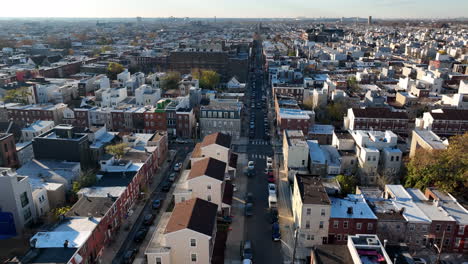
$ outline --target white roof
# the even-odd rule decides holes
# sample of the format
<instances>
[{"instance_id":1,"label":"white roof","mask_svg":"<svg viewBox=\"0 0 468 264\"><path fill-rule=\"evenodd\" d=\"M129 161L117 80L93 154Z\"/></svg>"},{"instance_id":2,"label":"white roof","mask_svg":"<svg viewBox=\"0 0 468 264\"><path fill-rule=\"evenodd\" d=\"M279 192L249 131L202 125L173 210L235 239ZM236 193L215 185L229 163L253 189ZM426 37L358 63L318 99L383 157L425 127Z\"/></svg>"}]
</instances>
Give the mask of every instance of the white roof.
<instances>
[{"instance_id":1,"label":"white roof","mask_svg":"<svg viewBox=\"0 0 468 264\"><path fill-rule=\"evenodd\" d=\"M386 187L395 197L395 199L400 200L411 200L412 198L405 189L402 185L393 185L387 184Z\"/></svg>"},{"instance_id":2,"label":"white roof","mask_svg":"<svg viewBox=\"0 0 468 264\"><path fill-rule=\"evenodd\" d=\"M330 197L331 201L331 218L346 218L369 219L377 219L377 218L371 209L365 201L362 194L358 195L350 195L343 199L332 197ZM348 214L347 212L349 207L353 208L353 214Z\"/></svg>"},{"instance_id":3,"label":"white roof","mask_svg":"<svg viewBox=\"0 0 468 264\"><path fill-rule=\"evenodd\" d=\"M78 248L85 243L92 232L99 222L100 218L77 217L75 218L68 218L53 230L48 232L39 232L34 235L30 240L36 239L36 248L63 248L66 239L67 240L69 248Z\"/></svg>"},{"instance_id":4,"label":"white roof","mask_svg":"<svg viewBox=\"0 0 468 264\"><path fill-rule=\"evenodd\" d=\"M431 201L429 201L419 189L413 188L407 188L407 192L412 196L413 200L418 207L424 212L427 217L434 221L454 221L456 220L447 213L442 207Z\"/></svg>"}]
</instances>

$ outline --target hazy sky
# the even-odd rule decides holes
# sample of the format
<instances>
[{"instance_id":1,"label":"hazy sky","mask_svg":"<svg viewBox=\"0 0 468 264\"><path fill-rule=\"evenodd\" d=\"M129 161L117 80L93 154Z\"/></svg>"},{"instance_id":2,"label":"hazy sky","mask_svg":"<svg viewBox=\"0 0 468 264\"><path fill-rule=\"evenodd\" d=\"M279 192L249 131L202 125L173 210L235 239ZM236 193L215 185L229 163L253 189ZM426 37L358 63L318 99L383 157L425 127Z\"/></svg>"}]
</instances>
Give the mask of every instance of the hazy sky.
<instances>
[{"instance_id":1,"label":"hazy sky","mask_svg":"<svg viewBox=\"0 0 468 264\"><path fill-rule=\"evenodd\" d=\"M331 0L163 0L80 0L76 1L66 0L0 0L0 17L134 17L138 16L145 17L214 17L296 17L300 16L311 17L339 17L344 16L348 17L355 16L366 17L370 15L377 18L440 18L468 16L468 0Z\"/></svg>"}]
</instances>

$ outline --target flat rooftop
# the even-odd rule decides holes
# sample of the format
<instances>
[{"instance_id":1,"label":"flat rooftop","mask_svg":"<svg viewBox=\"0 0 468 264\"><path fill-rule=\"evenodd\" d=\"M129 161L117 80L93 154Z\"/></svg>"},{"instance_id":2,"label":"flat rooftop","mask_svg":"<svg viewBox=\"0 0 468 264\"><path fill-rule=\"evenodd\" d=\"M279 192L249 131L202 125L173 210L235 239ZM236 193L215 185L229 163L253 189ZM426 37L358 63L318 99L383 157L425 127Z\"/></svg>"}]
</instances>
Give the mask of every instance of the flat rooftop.
<instances>
[{"instance_id":1,"label":"flat rooftop","mask_svg":"<svg viewBox=\"0 0 468 264\"><path fill-rule=\"evenodd\" d=\"M330 200L320 178L319 177L315 177L311 175L306 175L296 174L296 178L299 188L300 193L302 198L302 202L305 204L321 204L326 205L330 204Z\"/></svg>"},{"instance_id":2,"label":"flat rooftop","mask_svg":"<svg viewBox=\"0 0 468 264\"><path fill-rule=\"evenodd\" d=\"M443 141L440 137L430 130L419 130L417 129L413 130L415 134L416 134L434 149L446 149L447 147L447 145L443 143Z\"/></svg>"},{"instance_id":3,"label":"flat rooftop","mask_svg":"<svg viewBox=\"0 0 468 264\"><path fill-rule=\"evenodd\" d=\"M331 218L347 218L368 219L377 219L376 215L372 211L370 207L367 204L362 195L349 195L343 199L331 197ZM348 213L349 208L352 208L352 213Z\"/></svg>"}]
</instances>

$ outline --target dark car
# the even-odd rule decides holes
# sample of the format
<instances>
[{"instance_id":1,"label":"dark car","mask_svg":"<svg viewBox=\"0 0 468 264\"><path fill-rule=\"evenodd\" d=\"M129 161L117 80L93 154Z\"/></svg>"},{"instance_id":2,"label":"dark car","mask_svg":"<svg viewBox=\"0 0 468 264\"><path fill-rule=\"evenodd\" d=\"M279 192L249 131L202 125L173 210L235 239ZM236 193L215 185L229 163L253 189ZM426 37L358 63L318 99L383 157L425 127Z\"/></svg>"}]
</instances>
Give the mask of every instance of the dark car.
<instances>
[{"instance_id":1,"label":"dark car","mask_svg":"<svg viewBox=\"0 0 468 264\"><path fill-rule=\"evenodd\" d=\"M143 220L144 225L152 225L155 218L155 215L153 214L146 214L144 218L144 222Z\"/></svg>"},{"instance_id":2,"label":"dark car","mask_svg":"<svg viewBox=\"0 0 468 264\"><path fill-rule=\"evenodd\" d=\"M253 257L252 242L248 240L241 244L241 257L244 259L253 259Z\"/></svg>"},{"instance_id":3,"label":"dark car","mask_svg":"<svg viewBox=\"0 0 468 264\"><path fill-rule=\"evenodd\" d=\"M275 183L275 177L273 175L269 175L267 179L268 182L271 183Z\"/></svg>"},{"instance_id":4,"label":"dark car","mask_svg":"<svg viewBox=\"0 0 468 264\"><path fill-rule=\"evenodd\" d=\"M253 204L253 195L250 191L249 193L247 193L245 200L246 203L249 204Z\"/></svg>"},{"instance_id":5,"label":"dark car","mask_svg":"<svg viewBox=\"0 0 468 264\"><path fill-rule=\"evenodd\" d=\"M134 242L142 242L146 236L147 232L148 232L148 228L144 227L143 227L139 229L136 234L134 238Z\"/></svg>"},{"instance_id":6,"label":"dark car","mask_svg":"<svg viewBox=\"0 0 468 264\"><path fill-rule=\"evenodd\" d=\"M278 221L278 212L276 208L272 208L270 211L270 223L274 223Z\"/></svg>"},{"instance_id":7,"label":"dark car","mask_svg":"<svg viewBox=\"0 0 468 264\"><path fill-rule=\"evenodd\" d=\"M126 251L123 257L122 262L124 264L128 264L133 263L133 259L134 260L137 253L137 249L132 249L127 251Z\"/></svg>"},{"instance_id":8,"label":"dark car","mask_svg":"<svg viewBox=\"0 0 468 264\"><path fill-rule=\"evenodd\" d=\"M251 169L247 169L246 171L246 175L247 177L251 177L255 176L255 170Z\"/></svg>"},{"instance_id":9,"label":"dark car","mask_svg":"<svg viewBox=\"0 0 468 264\"><path fill-rule=\"evenodd\" d=\"M232 223L232 218L229 216L218 216L217 219L218 222L229 224Z\"/></svg>"},{"instance_id":10,"label":"dark car","mask_svg":"<svg viewBox=\"0 0 468 264\"><path fill-rule=\"evenodd\" d=\"M173 184L169 181L165 181L162 186L162 191L167 192L169 191L172 185Z\"/></svg>"},{"instance_id":11,"label":"dark car","mask_svg":"<svg viewBox=\"0 0 468 264\"><path fill-rule=\"evenodd\" d=\"M272 239L275 241L279 241L281 238L281 236L279 224L280 223L277 222L273 223L272 228Z\"/></svg>"},{"instance_id":12,"label":"dark car","mask_svg":"<svg viewBox=\"0 0 468 264\"><path fill-rule=\"evenodd\" d=\"M251 203L247 203L244 208L244 215L247 216L252 216L253 214L253 204Z\"/></svg>"},{"instance_id":13,"label":"dark car","mask_svg":"<svg viewBox=\"0 0 468 264\"><path fill-rule=\"evenodd\" d=\"M155 199L154 201L153 199L152 205L152 209L153 209L155 210L160 208L161 206L161 200L159 199Z\"/></svg>"}]
</instances>

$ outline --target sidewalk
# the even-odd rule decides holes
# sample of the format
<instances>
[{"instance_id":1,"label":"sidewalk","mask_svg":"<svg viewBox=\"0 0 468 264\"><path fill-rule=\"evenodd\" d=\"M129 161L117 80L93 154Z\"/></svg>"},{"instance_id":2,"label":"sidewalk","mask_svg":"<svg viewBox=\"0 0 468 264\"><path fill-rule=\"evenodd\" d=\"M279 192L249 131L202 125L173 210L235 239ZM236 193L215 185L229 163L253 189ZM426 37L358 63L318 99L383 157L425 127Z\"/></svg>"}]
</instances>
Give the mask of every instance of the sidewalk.
<instances>
[{"instance_id":1,"label":"sidewalk","mask_svg":"<svg viewBox=\"0 0 468 264\"><path fill-rule=\"evenodd\" d=\"M232 221L226 242L225 259L224 264L241 264L240 251L240 244L244 237L244 217L243 213L244 203L244 196L246 192L248 179L243 175L244 169L247 164L247 154L239 154L238 161L238 165L237 174L235 179L233 183L236 185L237 191L233 195L232 210L231 208Z\"/></svg>"},{"instance_id":2,"label":"sidewalk","mask_svg":"<svg viewBox=\"0 0 468 264\"><path fill-rule=\"evenodd\" d=\"M145 207L147 200L145 199L134 204L131 209L132 211L131 215L121 223L121 227L117 235L113 237L112 241L104 248L102 256L100 258L100 263L111 263L123 245L132 229L133 225L137 220L140 216L142 212ZM169 151L169 155L166 160L153 177L153 181L149 188L150 194L151 198L156 188L160 183L168 169L172 164L176 153L173 151ZM127 226L127 225L131 227L127 230L123 227ZM172 162L167 162L168 158Z\"/></svg>"}]
</instances>

